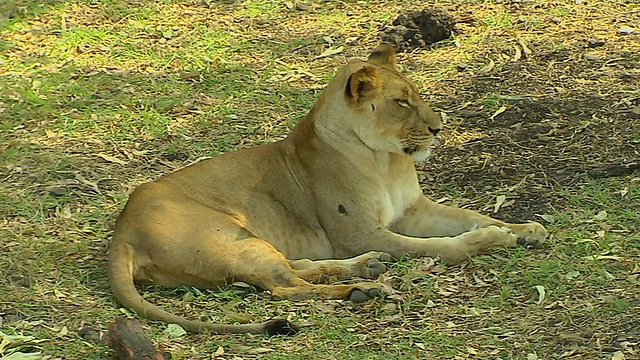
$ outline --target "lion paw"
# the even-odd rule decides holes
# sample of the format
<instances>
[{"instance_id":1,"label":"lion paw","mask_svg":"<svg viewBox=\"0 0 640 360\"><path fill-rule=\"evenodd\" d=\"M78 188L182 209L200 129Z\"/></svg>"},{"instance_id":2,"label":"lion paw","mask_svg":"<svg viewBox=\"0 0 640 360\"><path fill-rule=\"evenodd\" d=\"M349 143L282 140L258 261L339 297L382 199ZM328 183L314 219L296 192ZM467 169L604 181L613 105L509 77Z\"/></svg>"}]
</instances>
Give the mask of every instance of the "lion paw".
<instances>
[{"instance_id":1,"label":"lion paw","mask_svg":"<svg viewBox=\"0 0 640 360\"><path fill-rule=\"evenodd\" d=\"M387 267L385 264L393 261L393 258L388 253L380 252L370 252L364 255L368 258L364 264L359 275L364 278L372 279L376 279L382 274L387 271Z\"/></svg>"},{"instance_id":2,"label":"lion paw","mask_svg":"<svg viewBox=\"0 0 640 360\"><path fill-rule=\"evenodd\" d=\"M385 264L381 262L377 259L372 259L368 260L365 266L364 272L365 278L373 279L377 279L379 275L385 272L386 272L387 268Z\"/></svg>"},{"instance_id":3,"label":"lion paw","mask_svg":"<svg viewBox=\"0 0 640 360\"><path fill-rule=\"evenodd\" d=\"M356 303L360 303L371 300L376 298L380 298L390 293L390 291L385 285L378 283L372 283L362 286L358 286L352 290L348 299Z\"/></svg>"}]
</instances>

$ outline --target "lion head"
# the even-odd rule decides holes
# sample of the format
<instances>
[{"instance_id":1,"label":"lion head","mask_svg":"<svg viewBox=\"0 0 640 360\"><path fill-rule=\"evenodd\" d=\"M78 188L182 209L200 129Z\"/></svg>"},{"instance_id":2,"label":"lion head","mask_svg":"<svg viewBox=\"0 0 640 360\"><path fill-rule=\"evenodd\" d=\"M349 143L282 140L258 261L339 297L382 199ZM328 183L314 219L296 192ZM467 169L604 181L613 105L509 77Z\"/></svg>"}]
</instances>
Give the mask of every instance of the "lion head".
<instances>
[{"instance_id":1,"label":"lion head","mask_svg":"<svg viewBox=\"0 0 640 360\"><path fill-rule=\"evenodd\" d=\"M412 157L415 162L422 162L428 157L435 141L435 137L440 131L442 127L441 117L432 110L421 97L416 86L395 69L395 54L391 46L384 44L377 47L365 61L355 59L350 61L334 78L325 92L331 94L318 102L333 110L332 126L355 134L361 142L373 150L406 154ZM336 110L340 113L337 117Z\"/></svg>"}]
</instances>

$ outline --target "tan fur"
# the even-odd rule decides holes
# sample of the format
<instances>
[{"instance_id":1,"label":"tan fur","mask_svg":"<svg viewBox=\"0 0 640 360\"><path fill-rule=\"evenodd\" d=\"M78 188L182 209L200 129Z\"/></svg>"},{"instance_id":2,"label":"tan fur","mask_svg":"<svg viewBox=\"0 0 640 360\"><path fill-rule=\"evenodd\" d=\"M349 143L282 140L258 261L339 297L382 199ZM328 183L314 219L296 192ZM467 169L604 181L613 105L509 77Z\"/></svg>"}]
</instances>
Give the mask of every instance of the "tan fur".
<instances>
[{"instance_id":1,"label":"tan fur","mask_svg":"<svg viewBox=\"0 0 640 360\"><path fill-rule=\"evenodd\" d=\"M507 224L472 211L437 204L422 195L413 162L424 160L430 152L435 136L442 126L440 117L427 106L412 83L394 69L395 56L390 46L380 45L366 61L353 60L337 73L310 112L283 141L229 153L193 165L140 187L133 193L118 220L109 253L109 278L113 292L122 305L152 319L177 323L191 331L208 329L216 333L241 332L288 332L276 327L290 324L268 322L259 324L221 325L189 320L169 314L140 297L133 281L173 287L186 285L214 289L240 280L267 290L279 298L301 299L310 298L366 300L388 291L377 281L334 286L331 282L355 276L374 279L385 270L384 261L405 256L437 256L445 262L455 264L495 246L536 245L546 238L546 230L539 223Z\"/></svg>"}]
</instances>

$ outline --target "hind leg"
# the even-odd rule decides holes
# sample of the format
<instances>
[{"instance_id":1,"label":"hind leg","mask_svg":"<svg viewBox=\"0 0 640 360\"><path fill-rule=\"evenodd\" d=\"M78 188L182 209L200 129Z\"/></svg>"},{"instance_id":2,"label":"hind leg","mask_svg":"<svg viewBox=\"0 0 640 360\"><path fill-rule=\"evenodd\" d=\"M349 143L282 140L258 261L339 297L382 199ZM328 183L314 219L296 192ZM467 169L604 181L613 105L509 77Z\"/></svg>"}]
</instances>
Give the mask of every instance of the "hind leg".
<instances>
[{"instance_id":1,"label":"hind leg","mask_svg":"<svg viewBox=\"0 0 640 360\"><path fill-rule=\"evenodd\" d=\"M330 269L324 274L343 274L343 270L347 269L351 275L355 263L371 260L373 256L365 254L353 259L341 260L329 260L320 265L314 262L304 270L292 268L292 263L296 266L296 261L290 262L267 241L255 238L239 240L235 243L234 257L239 260L229 269L234 279L246 282L267 290L271 292L273 296L284 299L301 300L309 298L332 299L348 299L358 302L369 300L390 291L383 285L376 282L365 282L352 284L330 285L317 285L309 283L301 275L312 277L320 274L319 268ZM305 262L297 262L297 267L301 267Z\"/></svg>"},{"instance_id":2,"label":"hind leg","mask_svg":"<svg viewBox=\"0 0 640 360\"><path fill-rule=\"evenodd\" d=\"M289 264L296 274L307 281L314 283L322 283L326 284L354 277L358 277L370 279L375 279L387 269L384 263L393 261L393 259L388 253L372 251L352 258L336 260L322 260L314 261L307 259L293 260L289 260Z\"/></svg>"}]
</instances>

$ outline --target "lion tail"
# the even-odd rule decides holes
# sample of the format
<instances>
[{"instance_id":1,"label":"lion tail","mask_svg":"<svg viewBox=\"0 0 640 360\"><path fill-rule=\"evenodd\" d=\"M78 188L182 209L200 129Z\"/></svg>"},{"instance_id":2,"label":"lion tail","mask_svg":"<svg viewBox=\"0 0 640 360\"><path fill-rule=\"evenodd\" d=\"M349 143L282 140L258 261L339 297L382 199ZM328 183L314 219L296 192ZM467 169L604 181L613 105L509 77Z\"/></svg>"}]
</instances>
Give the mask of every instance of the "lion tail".
<instances>
[{"instance_id":1,"label":"lion tail","mask_svg":"<svg viewBox=\"0 0 640 360\"><path fill-rule=\"evenodd\" d=\"M260 323L234 325L228 324L216 324L190 320L170 313L144 299L137 290L134 284L133 265L134 251L130 245L125 242L114 240L109 250L108 261L108 275L111 288L116 298L122 306L133 311L137 314L152 320L178 324L186 330L192 332L201 332L206 329L216 334L245 333L265 333L271 335L281 334L286 335L296 334L298 327L283 319L274 319Z\"/></svg>"}]
</instances>

